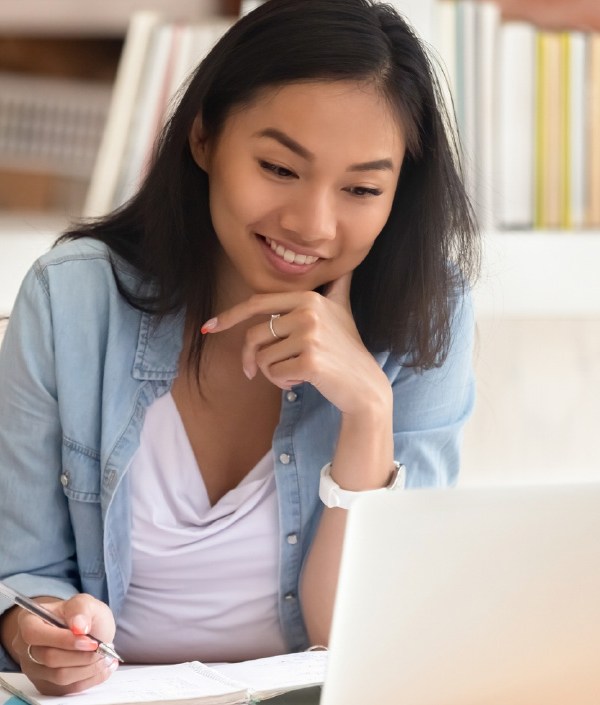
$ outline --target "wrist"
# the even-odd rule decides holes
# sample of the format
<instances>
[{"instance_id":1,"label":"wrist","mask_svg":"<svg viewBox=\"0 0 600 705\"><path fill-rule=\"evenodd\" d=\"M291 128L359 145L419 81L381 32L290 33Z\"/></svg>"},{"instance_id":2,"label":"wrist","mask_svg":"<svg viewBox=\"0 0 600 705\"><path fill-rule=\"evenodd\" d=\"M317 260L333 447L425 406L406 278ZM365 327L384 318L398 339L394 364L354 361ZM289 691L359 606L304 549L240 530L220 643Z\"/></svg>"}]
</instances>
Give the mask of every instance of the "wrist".
<instances>
[{"instance_id":1,"label":"wrist","mask_svg":"<svg viewBox=\"0 0 600 705\"><path fill-rule=\"evenodd\" d=\"M359 390L353 392L352 404L340 409L343 418L350 420L355 419L363 423L371 423L375 424L383 418L391 418L393 410L393 392L389 381L381 369L377 367L377 374L372 378L365 379L361 384Z\"/></svg>"},{"instance_id":2,"label":"wrist","mask_svg":"<svg viewBox=\"0 0 600 705\"><path fill-rule=\"evenodd\" d=\"M321 470L320 476L319 495L322 502L329 508L336 508L349 509L360 496L384 493L388 491L393 491L404 488L405 480L405 466L394 460L393 468L388 474L386 484L377 488L373 488L365 490L351 490L340 487L331 475L332 463L327 463Z\"/></svg>"}]
</instances>

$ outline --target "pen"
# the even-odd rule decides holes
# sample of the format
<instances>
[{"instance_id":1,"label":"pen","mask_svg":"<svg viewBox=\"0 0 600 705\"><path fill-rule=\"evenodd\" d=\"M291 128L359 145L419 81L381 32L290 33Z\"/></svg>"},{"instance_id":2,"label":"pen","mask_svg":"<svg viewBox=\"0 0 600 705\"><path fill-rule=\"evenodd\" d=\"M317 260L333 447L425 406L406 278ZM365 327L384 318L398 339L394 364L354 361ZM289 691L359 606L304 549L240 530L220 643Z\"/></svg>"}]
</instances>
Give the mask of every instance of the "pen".
<instances>
[{"instance_id":1,"label":"pen","mask_svg":"<svg viewBox=\"0 0 600 705\"><path fill-rule=\"evenodd\" d=\"M70 629L67 625L42 606L26 596L11 588L0 580L0 595L4 596L10 600L14 604L39 617L46 622L54 626L64 629ZM90 634L84 635L98 643L97 651L114 658L123 663L123 660L112 647Z\"/></svg>"}]
</instances>

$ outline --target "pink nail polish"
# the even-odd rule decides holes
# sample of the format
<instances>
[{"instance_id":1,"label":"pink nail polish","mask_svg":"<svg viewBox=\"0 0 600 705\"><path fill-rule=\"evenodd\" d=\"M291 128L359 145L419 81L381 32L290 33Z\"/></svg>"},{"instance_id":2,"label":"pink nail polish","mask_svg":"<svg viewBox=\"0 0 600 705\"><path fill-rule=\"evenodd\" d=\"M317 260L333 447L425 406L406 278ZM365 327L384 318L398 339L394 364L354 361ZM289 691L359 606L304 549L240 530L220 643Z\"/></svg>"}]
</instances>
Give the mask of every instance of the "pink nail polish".
<instances>
[{"instance_id":1,"label":"pink nail polish","mask_svg":"<svg viewBox=\"0 0 600 705\"><path fill-rule=\"evenodd\" d=\"M201 328L201 333L205 334L216 327L217 323L217 318L213 318L207 321Z\"/></svg>"},{"instance_id":2,"label":"pink nail polish","mask_svg":"<svg viewBox=\"0 0 600 705\"><path fill-rule=\"evenodd\" d=\"M71 630L75 635L83 635L88 633L89 627L84 617L77 614L72 623Z\"/></svg>"}]
</instances>

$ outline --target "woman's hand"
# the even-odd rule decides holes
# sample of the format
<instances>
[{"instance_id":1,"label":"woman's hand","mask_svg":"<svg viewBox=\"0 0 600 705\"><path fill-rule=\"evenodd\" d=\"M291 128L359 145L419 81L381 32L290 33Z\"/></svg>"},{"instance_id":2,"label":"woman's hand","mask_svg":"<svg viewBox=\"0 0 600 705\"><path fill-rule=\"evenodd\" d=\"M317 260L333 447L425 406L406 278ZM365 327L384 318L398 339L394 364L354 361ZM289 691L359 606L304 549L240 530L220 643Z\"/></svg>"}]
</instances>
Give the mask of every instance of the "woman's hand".
<instances>
[{"instance_id":1,"label":"woman's hand","mask_svg":"<svg viewBox=\"0 0 600 705\"><path fill-rule=\"evenodd\" d=\"M276 386L285 389L302 382L308 382L345 415L357 415L380 400L387 400L390 394L389 382L362 342L351 313L349 293L352 274L348 273L329 285L324 296L311 291L253 295L247 300L227 310L205 324L202 329L203 333L217 334L255 317L267 317L248 329L242 351L241 362L246 376L252 379L258 370ZM280 314L276 319L270 320L271 314ZM277 338L271 332L270 321Z\"/></svg>"},{"instance_id":2,"label":"woman's hand","mask_svg":"<svg viewBox=\"0 0 600 705\"><path fill-rule=\"evenodd\" d=\"M71 629L62 629L48 624L38 617L21 609L17 611L17 626L12 643L12 652L16 654L22 670L43 694L60 695L79 692L105 681L119 665L116 660L96 652L98 643L84 635L92 634L106 643L112 643L116 629L113 615L107 605L86 594L80 594L66 601L43 602L45 607L68 625Z\"/></svg>"}]
</instances>

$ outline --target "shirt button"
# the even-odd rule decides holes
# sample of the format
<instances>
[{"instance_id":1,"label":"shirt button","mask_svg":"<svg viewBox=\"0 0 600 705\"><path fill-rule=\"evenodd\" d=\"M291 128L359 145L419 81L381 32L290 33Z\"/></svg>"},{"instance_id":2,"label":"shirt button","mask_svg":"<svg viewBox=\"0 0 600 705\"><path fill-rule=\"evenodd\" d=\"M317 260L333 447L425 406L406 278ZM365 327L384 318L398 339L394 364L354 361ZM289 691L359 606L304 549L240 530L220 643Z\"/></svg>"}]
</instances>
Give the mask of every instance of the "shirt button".
<instances>
[{"instance_id":1,"label":"shirt button","mask_svg":"<svg viewBox=\"0 0 600 705\"><path fill-rule=\"evenodd\" d=\"M286 395L286 398L288 402L292 403L296 401L298 394L293 391L288 391Z\"/></svg>"},{"instance_id":2,"label":"shirt button","mask_svg":"<svg viewBox=\"0 0 600 705\"><path fill-rule=\"evenodd\" d=\"M63 486L64 487L66 487L68 485L69 481L68 475L64 473L60 475L60 481Z\"/></svg>"},{"instance_id":3,"label":"shirt button","mask_svg":"<svg viewBox=\"0 0 600 705\"><path fill-rule=\"evenodd\" d=\"M285 594L284 599L286 601L291 601L295 600L296 595L292 592L288 592L290 593Z\"/></svg>"},{"instance_id":4,"label":"shirt button","mask_svg":"<svg viewBox=\"0 0 600 705\"><path fill-rule=\"evenodd\" d=\"M294 545L298 543L298 539L297 534L289 534L287 537L287 541L289 545Z\"/></svg>"},{"instance_id":5,"label":"shirt button","mask_svg":"<svg viewBox=\"0 0 600 705\"><path fill-rule=\"evenodd\" d=\"M290 455L286 453L282 453L279 457L279 461L283 464L286 465L290 463Z\"/></svg>"}]
</instances>

